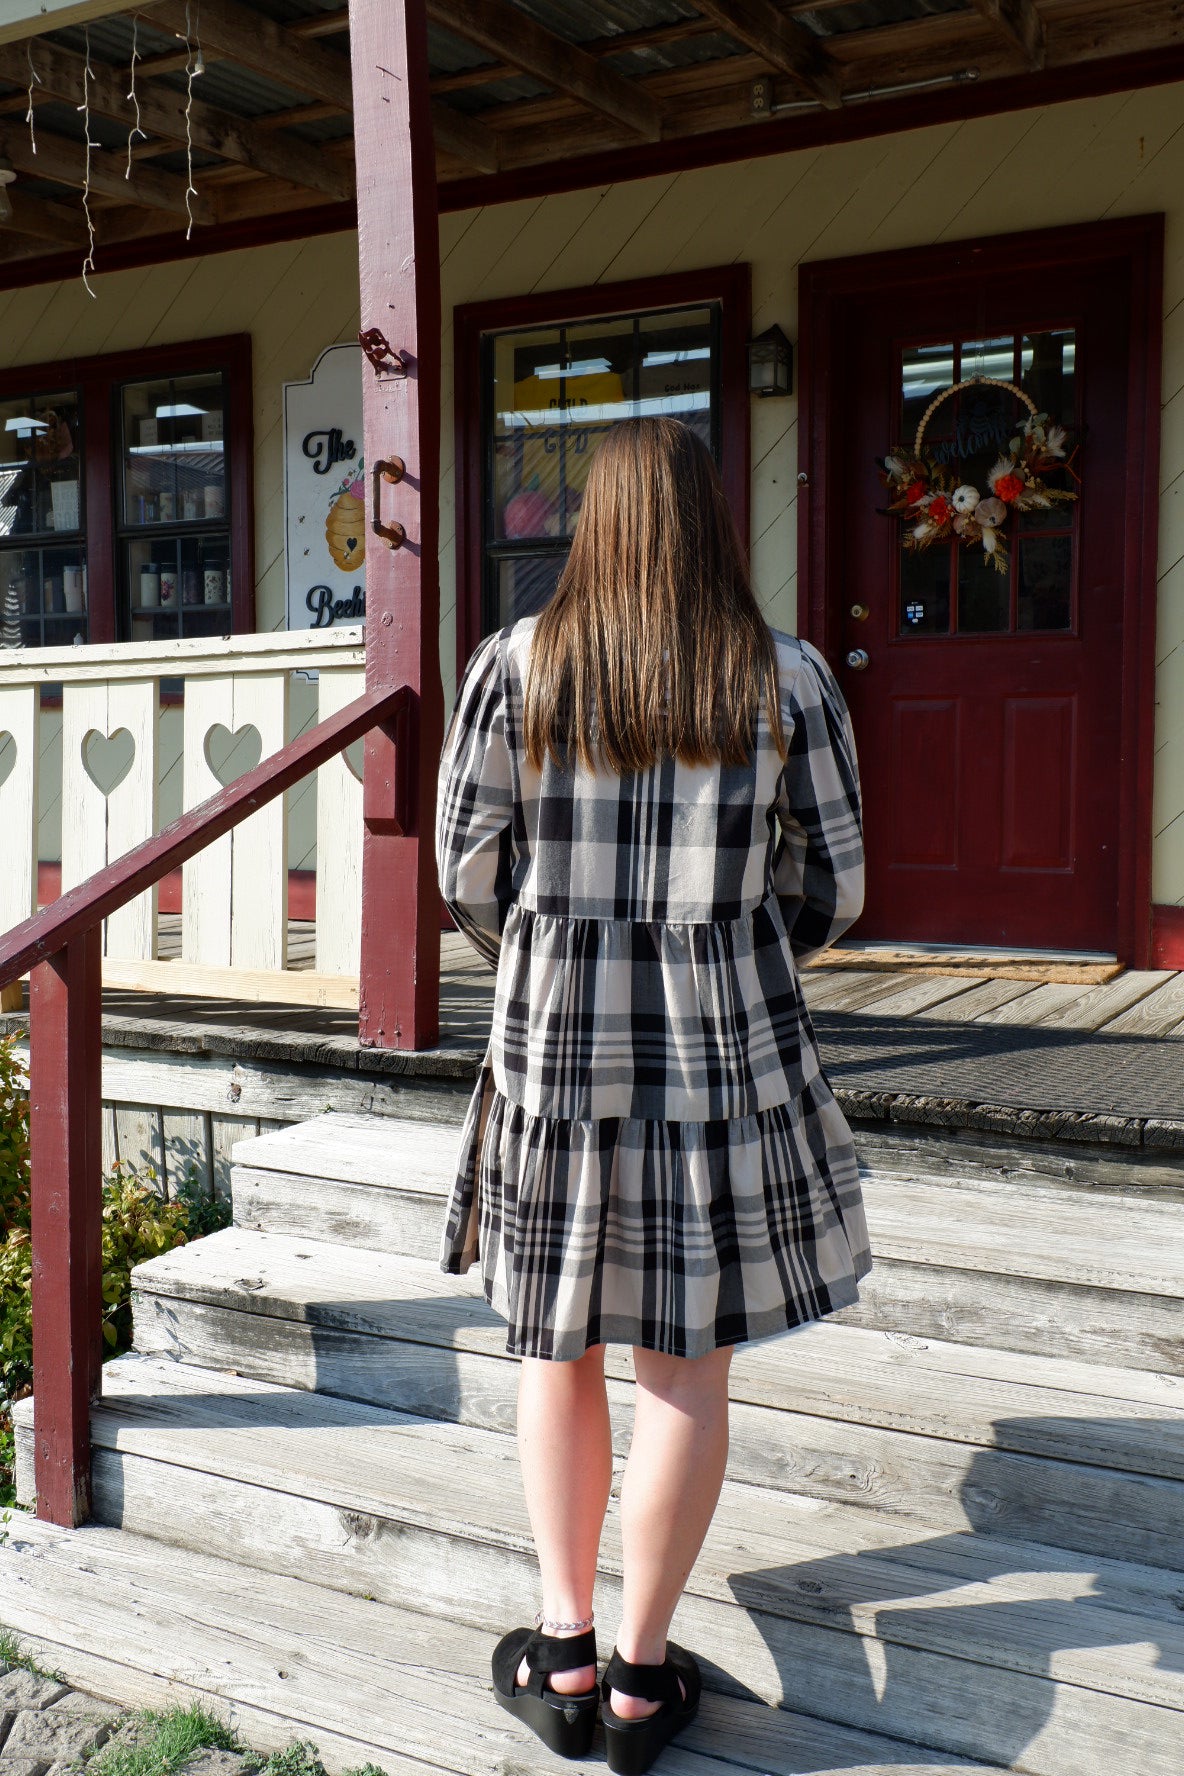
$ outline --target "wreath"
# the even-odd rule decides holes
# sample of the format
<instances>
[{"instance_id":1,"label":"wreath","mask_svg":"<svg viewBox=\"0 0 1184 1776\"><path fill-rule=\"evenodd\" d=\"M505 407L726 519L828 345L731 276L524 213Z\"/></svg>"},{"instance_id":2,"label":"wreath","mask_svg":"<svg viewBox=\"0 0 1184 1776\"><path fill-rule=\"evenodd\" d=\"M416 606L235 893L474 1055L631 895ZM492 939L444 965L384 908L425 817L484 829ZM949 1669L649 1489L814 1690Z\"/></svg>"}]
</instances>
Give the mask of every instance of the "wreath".
<instances>
[{"instance_id":1,"label":"wreath","mask_svg":"<svg viewBox=\"0 0 1184 1776\"><path fill-rule=\"evenodd\" d=\"M1027 512L1078 499L1076 491L1047 485L1046 476L1059 471L1072 472L1066 453L1066 430L1038 411L1035 402L1017 385L1000 379L977 376L952 384L933 399L920 419L911 453L899 448L882 459L879 467L890 494L888 512L901 518L905 527L902 540L905 551L920 552L956 536L967 548L977 546L1000 573L1008 572L1008 528L1013 512ZM961 481L924 446L925 431L934 413L948 398L969 387L998 387L1015 395L1028 409L1027 417L989 472L986 489Z\"/></svg>"}]
</instances>

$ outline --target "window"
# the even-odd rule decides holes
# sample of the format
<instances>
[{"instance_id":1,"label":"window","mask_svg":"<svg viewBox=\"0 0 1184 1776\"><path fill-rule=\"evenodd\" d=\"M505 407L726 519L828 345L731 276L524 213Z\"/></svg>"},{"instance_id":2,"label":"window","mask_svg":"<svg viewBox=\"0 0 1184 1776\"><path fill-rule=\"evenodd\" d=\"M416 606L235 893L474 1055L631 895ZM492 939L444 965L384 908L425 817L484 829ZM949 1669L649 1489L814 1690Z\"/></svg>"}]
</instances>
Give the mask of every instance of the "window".
<instances>
[{"instance_id":1,"label":"window","mask_svg":"<svg viewBox=\"0 0 1184 1776\"><path fill-rule=\"evenodd\" d=\"M669 414L684 419L700 433L719 463L744 535L747 529L748 403L744 349L748 328L748 269L736 266L721 272L461 309L456 324L459 429L458 524L462 543L458 638L461 664L482 636L541 608L554 591L576 526L590 462L597 444L614 423L629 416ZM480 403L465 402L459 390L480 388Z\"/></svg>"},{"instance_id":2,"label":"window","mask_svg":"<svg viewBox=\"0 0 1184 1776\"><path fill-rule=\"evenodd\" d=\"M1005 575L998 572L979 549L966 549L955 539L917 554L898 550L900 635L1004 635L1030 631L1067 632L1074 628L1075 506L1060 502L1046 509L1018 514ZM1072 327L906 348L902 360L902 438L910 442L933 397L952 383L978 375L1018 384L1047 414L1067 428L1070 451L1077 440L1077 340ZM925 431L925 444L939 462L957 465L957 478L983 489L992 465L1007 448L1023 415L1013 393L986 385L964 391L939 405Z\"/></svg>"},{"instance_id":3,"label":"window","mask_svg":"<svg viewBox=\"0 0 1184 1776\"><path fill-rule=\"evenodd\" d=\"M254 628L250 341L244 336L0 374L0 639L6 645L44 646L219 634Z\"/></svg>"}]
</instances>

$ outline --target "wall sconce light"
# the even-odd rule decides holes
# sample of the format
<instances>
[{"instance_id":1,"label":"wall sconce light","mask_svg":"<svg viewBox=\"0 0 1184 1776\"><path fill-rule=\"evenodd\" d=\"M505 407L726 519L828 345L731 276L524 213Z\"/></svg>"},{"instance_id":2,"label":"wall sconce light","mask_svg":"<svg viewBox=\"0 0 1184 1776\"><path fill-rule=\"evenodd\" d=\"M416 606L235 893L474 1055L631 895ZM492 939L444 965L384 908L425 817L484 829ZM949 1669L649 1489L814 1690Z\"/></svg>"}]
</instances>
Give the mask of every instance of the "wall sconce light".
<instances>
[{"instance_id":1,"label":"wall sconce light","mask_svg":"<svg viewBox=\"0 0 1184 1776\"><path fill-rule=\"evenodd\" d=\"M785 396L792 393L793 347L780 327L775 324L749 342L747 349L749 392L763 396Z\"/></svg>"}]
</instances>

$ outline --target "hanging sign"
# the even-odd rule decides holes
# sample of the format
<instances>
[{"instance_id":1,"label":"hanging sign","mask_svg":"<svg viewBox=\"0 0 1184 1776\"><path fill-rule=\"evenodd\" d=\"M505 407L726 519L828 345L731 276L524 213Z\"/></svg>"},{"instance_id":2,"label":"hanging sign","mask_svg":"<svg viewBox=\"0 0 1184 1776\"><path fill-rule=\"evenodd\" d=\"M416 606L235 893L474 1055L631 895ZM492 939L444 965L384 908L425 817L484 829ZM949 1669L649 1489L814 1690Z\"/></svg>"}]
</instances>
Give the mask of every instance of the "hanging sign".
<instances>
[{"instance_id":1,"label":"hanging sign","mask_svg":"<svg viewBox=\"0 0 1184 1776\"><path fill-rule=\"evenodd\" d=\"M284 474L288 629L321 628L363 621L365 610L366 515L362 431L362 352L355 344L333 345L321 353L307 381L284 384Z\"/></svg>"}]
</instances>

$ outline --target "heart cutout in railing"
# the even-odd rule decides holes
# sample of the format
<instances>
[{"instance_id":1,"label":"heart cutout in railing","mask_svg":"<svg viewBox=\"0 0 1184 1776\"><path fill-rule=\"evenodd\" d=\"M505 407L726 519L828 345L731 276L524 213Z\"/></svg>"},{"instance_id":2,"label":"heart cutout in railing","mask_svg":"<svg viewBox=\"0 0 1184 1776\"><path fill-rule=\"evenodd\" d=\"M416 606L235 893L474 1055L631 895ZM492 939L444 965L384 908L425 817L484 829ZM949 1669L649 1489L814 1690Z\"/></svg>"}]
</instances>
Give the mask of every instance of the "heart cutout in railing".
<instances>
[{"instance_id":1,"label":"heart cutout in railing","mask_svg":"<svg viewBox=\"0 0 1184 1776\"><path fill-rule=\"evenodd\" d=\"M262 741L258 729L248 722L234 731L217 722L207 732L204 743L204 755L210 771L224 787L228 786L244 773L252 769L259 763L262 753Z\"/></svg>"},{"instance_id":2,"label":"heart cutout in railing","mask_svg":"<svg viewBox=\"0 0 1184 1776\"><path fill-rule=\"evenodd\" d=\"M135 758L135 742L129 730L120 726L110 736L97 729L88 730L82 744L82 760L87 775L104 796L109 797L129 773Z\"/></svg>"},{"instance_id":3,"label":"heart cutout in railing","mask_svg":"<svg viewBox=\"0 0 1184 1776\"><path fill-rule=\"evenodd\" d=\"M16 765L18 748L14 735L7 731L0 731L0 787L6 782Z\"/></svg>"}]
</instances>

